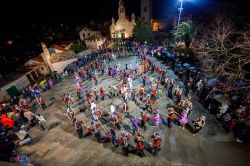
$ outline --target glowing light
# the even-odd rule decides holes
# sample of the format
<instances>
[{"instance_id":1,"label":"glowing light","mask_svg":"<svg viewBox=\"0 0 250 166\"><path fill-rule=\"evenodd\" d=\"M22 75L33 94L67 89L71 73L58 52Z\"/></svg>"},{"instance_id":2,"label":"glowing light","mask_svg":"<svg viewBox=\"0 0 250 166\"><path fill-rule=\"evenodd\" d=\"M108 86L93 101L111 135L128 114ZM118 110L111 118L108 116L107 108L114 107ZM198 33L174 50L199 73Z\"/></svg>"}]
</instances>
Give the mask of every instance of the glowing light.
<instances>
[{"instance_id":1,"label":"glowing light","mask_svg":"<svg viewBox=\"0 0 250 166\"><path fill-rule=\"evenodd\" d=\"M11 40L9 40L7 41L6 42L7 45L12 45L13 43L13 41Z\"/></svg>"}]
</instances>

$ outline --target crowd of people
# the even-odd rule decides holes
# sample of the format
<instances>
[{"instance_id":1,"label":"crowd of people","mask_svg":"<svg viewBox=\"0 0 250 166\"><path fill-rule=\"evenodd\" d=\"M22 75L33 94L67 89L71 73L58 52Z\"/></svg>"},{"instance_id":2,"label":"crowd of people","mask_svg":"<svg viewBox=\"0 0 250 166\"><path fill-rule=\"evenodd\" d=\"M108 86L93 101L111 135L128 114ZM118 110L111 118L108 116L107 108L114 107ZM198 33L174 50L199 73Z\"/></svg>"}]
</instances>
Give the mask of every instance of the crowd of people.
<instances>
[{"instance_id":1,"label":"crowd of people","mask_svg":"<svg viewBox=\"0 0 250 166\"><path fill-rule=\"evenodd\" d=\"M199 72L190 70L186 68L180 69L176 69L174 65L172 66L174 71L184 83L184 86L179 86L176 81L169 75L168 71L158 66L150 57L156 55L154 48L147 45L142 45L134 43L128 47L117 49L104 49L82 58L68 66L65 70L66 75L74 75L75 79L75 91L79 99L83 101L84 106L77 110L74 107L76 100L70 92L65 93L63 99L67 109L67 114L80 139L93 134L98 142L103 143L109 140L117 149L120 145L125 156L127 156L131 153L135 153L142 157L145 156L144 151L146 149L152 153L152 155L157 155L161 148L161 136L158 130L165 120L169 128L172 128L173 122L183 129L188 125L192 127L192 135L197 136L206 123L206 118L203 114L195 119L190 118L193 108L191 100L191 90L197 94L203 104L213 113L216 108L214 104L214 97L220 90L218 84L214 86L208 86L201 76ZM30 127L39 126L44 130L48 132L49 128L46 123L46 117L40 114L34 114L32 111L31 101L35 99L38 105L44 110L48 107L42 95L45 88L37 85L22 91L22 95L13 98L11 103L0 105L0 139L1 147L0 160L19 162L29 161L26 157L19 154L15 147L26 145L32 143L32 137L29 133ZM245 121L249 119L249 114L246 107L241 104L232 104L234 105L219 117L223 125L227 131L233 130L236 135L238 143L249 140L249 125L245 125ZM93 91L85 87L86 80L93 81L96 86L103 75L118 80L119 84L111 84L106 87L101 86L100 88L95 87ZM107 110L99 103L109 99L120 99L122 102L122 111L118 110L114 103L110 104L109 110ZM135 65L129 64L122 66L119 61L119 58L131 56L132 55L138 56ZM173 101L174 105L169 104L165 110L159 109L159 102L165 92L169 99ZM46 81L45 90L49 89L56 83L60 82L62 78L57 73ZM137 115L131 114L131 101L140 107ZM131 131L125 130L121 125L126 119L130 121ZM150 126L155 126L157 130L148 136L145 134ZM82 113L86 114L89 109L92 116L86 119L78 115ZM141 85L133 87L136 80L140 80ZM111 65L110 61L115 61L115 65ZM167 116L163 116L162 111L165 111ZM107 123L111 123L111 127L108 127ZM104 135L100 130L104 130Z\"/></svg>"},{"instance_id":2,"label":"crowd of people","mask_svg":"<svg viewBox=\"0 0 250 166\"><path fill-rule=\"evenodd\" d=\"M27 156L20 153L17 148L24 145L28 145L32 143L33 139L29 131L33 127L40 126L43 131L48 131L49 129L46 123L46 118L42 115L38 113L37 114L33 113L31 102L35 99L35 102L44 110L47 108L46 104L41 92L33 89L25 89L19 97L14 97L10 103L5 103L0 105L0 146L1 147L0 158L1 161L9 161L27 165L31 164L31 159Z\"/></svg>"},{"instance_id":3,"label":"crowd of people","mask_svg":"<svg viewBox=\"0 0 250 166\"><path fill-rule=\"evenodd\" d=\"M121 146L125 156L134 151L141 157L145 155L143 150L146 148L155 156L160 149L161 145L161 137L158 131L154 132L149 138L152 138L152 141L148 141L144 133L151 123L158 129L165 119L168 123L170 129L173 121L177 121L179 126L184 129L186 125L191 123L193 127L193 135L196 136L205 124L206 117L203 115L190 122L189 116L192 111L192 104L189 92L184 88L179 87L174 80L169 77L167 71L160 68L151 60L147 57L152 54L150 47L143 45L134 45L133 50L138 51L135 53L138 57L135 66L131 64L127 64L122 67L118 60L114 66L107 64L106 60L118 59L121 52L110 53L98 56L102 57L88 64L84 67L77 68L74 72L76 92L79 99L82 99L86 109L81 109L77 110L73 108L75 100L72 94L68 93L64 94L64 101L67 108L68 116L76 130L79 137L80 138L93 134L98 142L104 143L109 138L112 144L116 147ZM119 80L119 84L111 84L105 87L96 88L92 91L85 87L84 90L84 80L93 81L97 84L99 77L99 72L101 76L106 75ZM99 103L103 100L119 98L123 101L122 111L117 110L113 102L110 106L110 111L105 110ZM157 103L162 96L165 89L167 96L174 101L175 105L170 106L165 110L160 110ZM130 100L140 106L139 116L130 114ZM122 128L121 124L126 118L129 119L132 130L131 133ZM78 118L79 113L85 112L90 109L91 115L88 120L82 117ZM139 88L133 88L133 82L137 79L141 80L142 84ZM167 111L167 117L163 117L160 111ZM105 123L111 123L113 127L105 127ZM101 129L105 130L105 135L101 134ZM134 141L130 140L133 136Z\"/></svg>"},{"instance_id":4,"label":"crowd of people","mask_svg":"<svg viewBox=\"0 0 250 166\"><path fill-rule=\"evenodd\" d=\"M243 142L248 142L250 139L250 130L249 115L250 117L249 111L250 105L244 100L239 96L231 96L227 95L224 91L224 86L222 82L218 79L210 79L205 76L202 71L192 65L176 60L174 60L165 56L164 58L166 62L171 62L175 65L170 65L174 71L177 76L184 82L184 87L187 93L191 90L194 92L199 99L200 102L210 113L215 115L222 124L226 131L228 132L232 131L236 137L236 141L240 143ZM157 56L161 59L162 57Z\"/></svg>"},{"instance_id":5,"label":"crowd of people","mask_svg":"<svg viewBox=\"0 0 250 166\"><path fill-rule=\"evenodd\" d=\"M43 113L34 113L34 107L32 106L38 105L42 110L46 110L48 104L45 101L42 93L47 91L62 80L61 76L58 73L54 72L43 80L39 82L34 83L28 87L23 89L20 94L15 96L9 101L0 105L0 151L0 161L9 161L14 162L25 165L31 165L32 159L26 155L23 154L18 151L18 147L31 144L33 142L33 138L30 132L30 128L37 126L43 130L48 132L49 128L46 122L47 121Z\"/></svg>"}]
</instances>

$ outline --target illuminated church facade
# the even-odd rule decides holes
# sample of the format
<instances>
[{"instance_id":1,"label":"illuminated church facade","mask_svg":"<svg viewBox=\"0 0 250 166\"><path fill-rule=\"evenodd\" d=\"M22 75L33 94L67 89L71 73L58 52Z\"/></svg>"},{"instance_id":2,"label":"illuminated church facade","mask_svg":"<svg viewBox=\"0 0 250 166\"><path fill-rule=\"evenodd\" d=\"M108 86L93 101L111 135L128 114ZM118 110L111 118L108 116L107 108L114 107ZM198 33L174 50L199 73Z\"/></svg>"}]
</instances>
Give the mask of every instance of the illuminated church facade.
<instances>
[{"instance_id":1,"label":"illuminated church facade","mask_svg":"<svg viewBox=\"0 0 250 166\"><path fill-rule=\"evenodd\" d=\"M118 14L119 17L116 23L114 18L112 18L112 25L110 27L110 34L112 39L119 38L123 38L123 39L132 37L133 33L133 30L136 24L135 21L135 15L133 14L132 13L131 20L126 16L124 4L122 0L119 1Z\"/></svg>"}]
</instances>

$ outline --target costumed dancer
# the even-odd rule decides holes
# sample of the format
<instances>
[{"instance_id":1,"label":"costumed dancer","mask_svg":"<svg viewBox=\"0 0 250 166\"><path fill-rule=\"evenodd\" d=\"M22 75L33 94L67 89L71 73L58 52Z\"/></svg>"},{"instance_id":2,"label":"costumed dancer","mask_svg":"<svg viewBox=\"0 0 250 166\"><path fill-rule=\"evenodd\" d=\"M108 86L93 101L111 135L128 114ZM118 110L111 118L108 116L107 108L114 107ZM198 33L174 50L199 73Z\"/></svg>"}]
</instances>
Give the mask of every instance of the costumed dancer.
<instances>
[{"instance_id":1,"label":"costumed dancer","mask_svg":"<svg viewBox=\"0 0 250 166\"><path fill-rule=\"evenodd\" d=\"M138 125L139 127L138 122L138 121L137 117L134 116L130 119L132 124L133 136L138 130Z\"/></svg>"},{"instance_id":2,"label":"costumed dancer","mask_svg":"<svg viewBox=\"0 0 250 166\"><path fill-rule=\"evenodd\" d=\"M100 123L98 123L93 121L91 122L91 126L89 129L88 127L89 133L94 134L94 135L98 142L102 143L102 138L100 132L100 125L101 127Z\"/></svg>"},{"instance_id":3,"label":"costumed dancer","mask_svg":"<svg viewBox=\"0 0 250 166\"><path fill-rule=\"evenodd\" d=\"M162 122L162 120L160 114L159 115L157 108L154 112L152 117L151 118L153 121L156 127L159 127Z\"/></svg>"},{"instance_id":4,"label":"costumed dancer","mask_svg":"<svg viewBox=\"0 0 250 166\"><path fill-rule=\"evenodd\" d=\"M199 117L196 121L193 121L194 127L194 136L198 135L198 134L205 124L206 117L204 116Z\"/></svg>"},{"instance_id":5,"label":"costumed dancer","mask_svg":"<svg viewBox=\"0 0 250 166\"><path fill-rule=\"evenodd\" d=\"M150 138L154 139L153 140L153 144L151 145L152 151L152 153L155 157L157 154L157 153L160 149L161 144L161 140L160 136L158 132L155 132Z\"/></svg>"},{"instance_id":6,"label":"costumed dancer","mask_svg":"<svg viewBox=\"0 0 250 166\"><path fill-rule=\"evenodd\" d=\"M109 136L110 140L115 147L118 147L119 143L118 145L118 136L114 129L111 128L110 131L109 130L107 135Z\"/></svg>"},{"instance_id":7,"label":"costumed dancer","mask_svg":"<svg viewBox=\"0 0 250 166\"><path fill-rule=\"evenodd\" d=\"M168 127L171 128L172 127L172 123L173 119L177 118L176 117L176 115L174 109L175 108L168 108L167 111L168 116L167 114L168 118L167 117Z\"/></svg>"},{"instance_id":8,"label":"costumed dancer","mask_svg":"<svg viewBox=\"0 0 250 166\"><path fill-rule=\"evenodd\" d=\"M129 147L130 143L129 145L130 136L131 137L129 133L125 131L122 131L121 136L122 136L121 139L122 149L124 153L125 156L128 156L129 152Z\"/></svg>"},{"instance_id":9,"label":"costumed dancer","mask_svg":"<svg viewBox=\"0 0 250 166\"><path fill-rule=\"evenodd\" d=\"M137 152L140 157L146 156L145 155L143 149L144 151L144 138L142 134L140 133L139 132L136 136L135 141L137 149Z\"/></svg>"},{"instance_id":10,"label":"costumed dancer","mask_svg":"<svg viewBox=\"0 0 250 166\"><path fill-rule=\"evenodd\" d=\"M128 102L125 100L123 104L123 111L126 117L127 116L129 115L129 109Z\"/></svg>"},{"instance_id":11,"label":"costumed dancer","mask_svg":"<svg viewBox=\"0 0 250 166\"><path fill-rule=\"evenodd\" d=\"M187 123L189 123L189 118L188 120L187 114L180 114L179 117L179 121L180 125L182 128L183 130L184 128Z\"/></svg>"},{"instance_id":12,"label":"costumed dancer","mask_svg":"<svg viewBox=\"0 0 250 166\"><path fill-rule=\"evenodd\" d=\"M114 124L119 131L121 128L120 124L118 123L120 123L119 120L119 119L116 113L112 113L114 114L111 114L111 119Z\"/></svg>"},{"instance_id":13,"label":"costumed dancer","mask_svg":"<svg viewBox=\"0 0 250 166\"><path fill-rule=\"evenodd\" d=\"M141 110L140 124L140 126L143 130L144 128L144 132L147 128L147 123L149 116L145 113L143 113L145 112Z\"/></svg>"}]
</instances>

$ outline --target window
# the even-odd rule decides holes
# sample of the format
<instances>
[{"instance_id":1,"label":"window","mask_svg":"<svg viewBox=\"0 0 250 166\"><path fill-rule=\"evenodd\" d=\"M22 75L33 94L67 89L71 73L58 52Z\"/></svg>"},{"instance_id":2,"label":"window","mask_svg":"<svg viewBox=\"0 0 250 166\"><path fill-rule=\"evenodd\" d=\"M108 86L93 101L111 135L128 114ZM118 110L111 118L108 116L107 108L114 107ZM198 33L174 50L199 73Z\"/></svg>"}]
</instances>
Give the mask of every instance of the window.
<instances>
[{"instance_id":1,"label":"window","mask_svg":"<svg viewBox=\"0 0 250 166\"><path fill-rule=\"evenodd\" d=\"M123 8L120 8L120 13L123 13Z\"/></svg>"},{"instance_id":2,"label":"window","mask_svg":"<svg viewBox=\"0 0 250 166\"><path fill-rule=\"evenodd\" d=\"M42 68L41 66L41 70L44 70L43 66Z\"/></svg>"},{"instance_id":3,"label":"window","mask_svg":"<svg viewBox=\"0 0 250 166\"><path fill-rule=\"evenodd\" d=\"M145 5L144 10L144 12L147 12L147 7Z\"/></svg>"},{"instance_id":4,"label":"window","mask_svg":"<svg viewBox=\"0 0 250 166\"><path fill-rule=\"evenodd\" d=\"M90 33L88 33L88 37L90 37Z\"/></svg>"}]
</instances>

